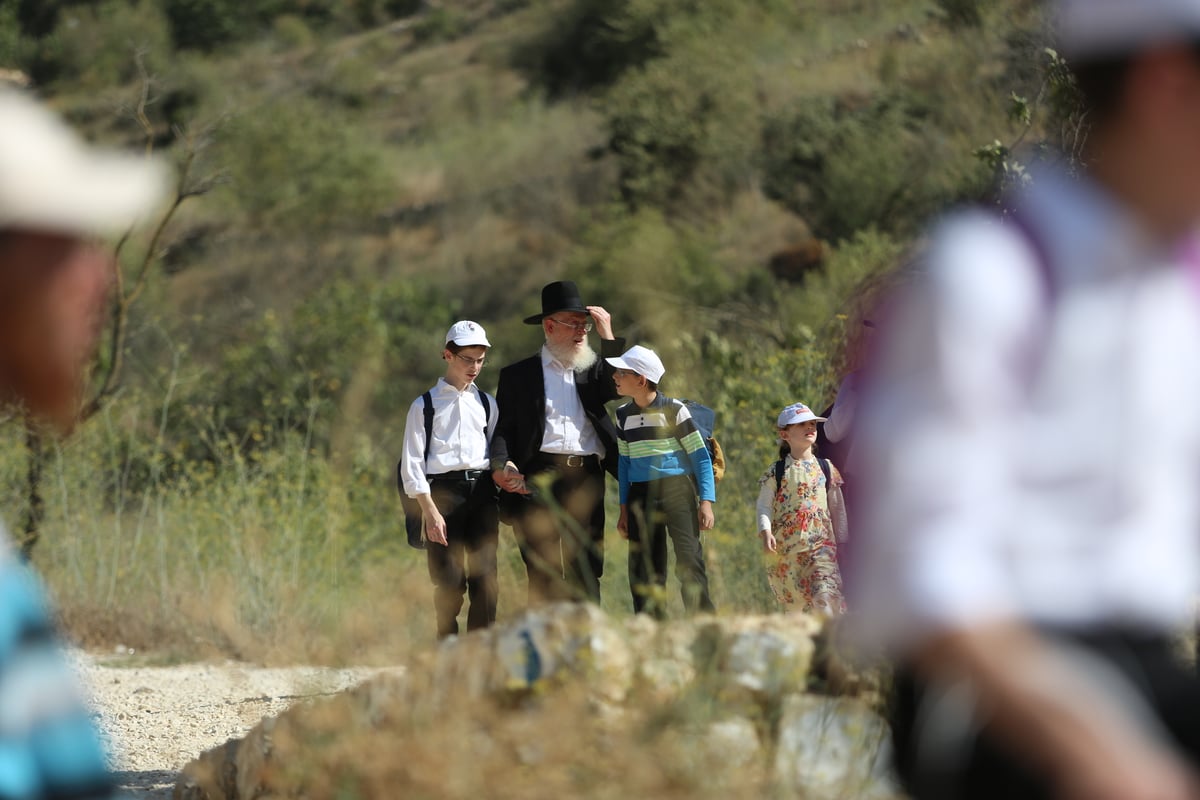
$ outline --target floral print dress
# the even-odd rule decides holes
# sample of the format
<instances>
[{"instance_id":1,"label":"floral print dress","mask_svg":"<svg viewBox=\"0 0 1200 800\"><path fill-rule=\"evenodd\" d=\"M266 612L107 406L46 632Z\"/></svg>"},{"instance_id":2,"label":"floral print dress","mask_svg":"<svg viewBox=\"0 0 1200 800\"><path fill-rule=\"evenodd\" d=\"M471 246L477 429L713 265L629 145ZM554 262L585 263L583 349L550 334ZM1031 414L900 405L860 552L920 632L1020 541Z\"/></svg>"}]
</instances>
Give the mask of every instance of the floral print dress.
<instances>
[{"instance_id":1,"label":"floral print dress","mask_svg":"<svg viewBox=\"0 0 1200 800\"><path fill-rule=\"evenodd\" d=\"M768 581L777 599L789 610L804 612L843 613L846 609L840 572L837 561L837 545L824 474L816 459L796 461L787 455L780 489L776 492L774 465L760 479L760 513L767 514L763 499L768 499L772 531L776 539L776 553L768 553L767 570ZM839 488L843 477L830 463L831 481Z\"/></svg>"}]
</instances>

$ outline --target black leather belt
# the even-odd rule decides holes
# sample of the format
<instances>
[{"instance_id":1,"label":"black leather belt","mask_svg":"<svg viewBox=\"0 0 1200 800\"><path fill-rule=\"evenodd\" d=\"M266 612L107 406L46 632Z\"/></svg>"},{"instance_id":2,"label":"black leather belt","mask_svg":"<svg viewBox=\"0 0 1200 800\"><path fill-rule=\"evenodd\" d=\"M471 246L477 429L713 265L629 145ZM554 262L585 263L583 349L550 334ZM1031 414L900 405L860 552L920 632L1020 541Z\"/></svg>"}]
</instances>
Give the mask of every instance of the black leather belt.
<instances>
[{"instance_id":1,"label":"black leather belt","mask_svg":"<svg viewBox=\"0 0 1200 800\"><path fill-rule=\"evenodd\" d=\"M428 475L428 480L447 480L470 481L478 480L486 474L488 470L480 469L470 469L466 470L457 470Z\"/></svg>"},{"instance_id":2,"label":"black leather belt","mask_svg":"<svg viewBox=\"0 0 1200 800\"><path fill-rule=\"evenodd\" d=\"M578 468L599 467L599 457L595 455L581 455L538 452L537 461L541 464L555 467L559 469L570 468L574 469Z\"/></svg>"}]
</instances>

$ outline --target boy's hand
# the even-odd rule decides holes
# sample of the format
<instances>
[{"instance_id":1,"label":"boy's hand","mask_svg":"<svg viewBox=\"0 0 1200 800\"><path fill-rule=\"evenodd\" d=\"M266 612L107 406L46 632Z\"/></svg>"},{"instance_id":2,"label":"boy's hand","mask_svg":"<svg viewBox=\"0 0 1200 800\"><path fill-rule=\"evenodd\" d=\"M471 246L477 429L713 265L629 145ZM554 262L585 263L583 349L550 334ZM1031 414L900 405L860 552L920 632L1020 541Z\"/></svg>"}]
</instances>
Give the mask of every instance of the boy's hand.
<instances>
[{"instance_id":1,"label":"boy's hand","mask_svg":"<svg viewBox=\"0 0 1200 800\"><path fill-rule=\"evenodd\" d=\"M707 500L702 500L699 505L698 518L700 531L706 531L712 529L715 522L715 516L713 511L712 502Z\"/></svg>"},{"instance_id":2,"label":"boy's hand","mask_svg":"<svg viewBox=\"0 0 1200 800\"><path fill-rule=\"evenodd\" d=\"M620 507L619 517L617 523L617 529L623 539L628 539L627 512L627 506L623 504Z\"/></svg>"},{"instance_id":3,"label":"boy's hand","mask_svg":"<svg viewBox=\"0 0 1200 800\"><path fill-rule=\"evenodd\" d=\"M428 541L444 545L448 544L446 533L446 526L444 518L437 509L434 507L430 509L425 509L423 515L425 526L425 534Z\"/></svg>"}]
</instances>

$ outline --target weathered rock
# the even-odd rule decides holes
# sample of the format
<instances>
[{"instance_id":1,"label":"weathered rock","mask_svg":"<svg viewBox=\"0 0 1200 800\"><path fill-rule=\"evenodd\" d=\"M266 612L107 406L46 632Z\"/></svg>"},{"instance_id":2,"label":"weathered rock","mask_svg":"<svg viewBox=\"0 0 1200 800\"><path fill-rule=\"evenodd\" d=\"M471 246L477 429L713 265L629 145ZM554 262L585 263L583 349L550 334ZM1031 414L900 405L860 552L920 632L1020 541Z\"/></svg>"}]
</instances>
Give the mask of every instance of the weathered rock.
<instances>
[{"instance_id":1,"label":"weathered rock","mask_svg":"<svg viewBox=\"0 0 1200 800\"><path fill-rule=\"evenodd\" d=\"M821 621L798 615L730 617L706 616L660 624L642 616L615 622L592 604L562 604L535 609L508 624L448 640L429 656L418 657L402 676L384 675L330 700L293 709L256 727L245 739L206 753L187 767L174 795L180 800L262 800L269 797L336 797L347 779L360 797L556 796L713 798L778 789L806 797L885 797L890 790L882 764L887 732L883 721L859 700L807 695Z\"/></svg>"},{"instance_id":2,"label":"weathered rock","mask_svg":"<svg viewBox=\"0 0 1200 800\"><path fill-rule=\"evenodd\" d=\"M886 724L878 714L856 699L793 694L784 700L774 761L776 783L786 791L817 800L851 797L872 800L896 797L899 793L889 777L888 759L890 736Z\"/></svg>"}]
</instances>

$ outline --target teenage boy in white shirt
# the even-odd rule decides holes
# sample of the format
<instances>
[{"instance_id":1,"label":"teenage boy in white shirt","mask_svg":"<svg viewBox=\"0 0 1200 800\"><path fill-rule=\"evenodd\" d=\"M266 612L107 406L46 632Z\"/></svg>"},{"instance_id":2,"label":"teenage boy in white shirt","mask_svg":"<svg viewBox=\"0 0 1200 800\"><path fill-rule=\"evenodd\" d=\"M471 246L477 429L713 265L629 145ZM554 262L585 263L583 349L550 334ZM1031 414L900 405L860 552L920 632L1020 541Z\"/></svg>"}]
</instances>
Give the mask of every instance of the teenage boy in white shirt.
<instances>
[{"instance_id":1,"label":"teenage boy in white shirt","mask_svg":"<svg viewBox=\"0 0 1200 800\"><path fill-rule=\"evenodd\" d=\"M404 452L400 469L405 493L421 505L429 573L434 586L434 601L438 638L459 633L457 618L466 595L469 599L467 631L486 628L495 621L498 595L497 574L498 518L497 491L489 470L489 449L498 416L496 400L474 384L485 363L490 344L482 327L473 321L459 321L448 330L442 357L447 364L445 377L411 404L406 420ZM429 401L433 409L430 437L426 438L425 403Z\"/></svg>"}]
</instances>

